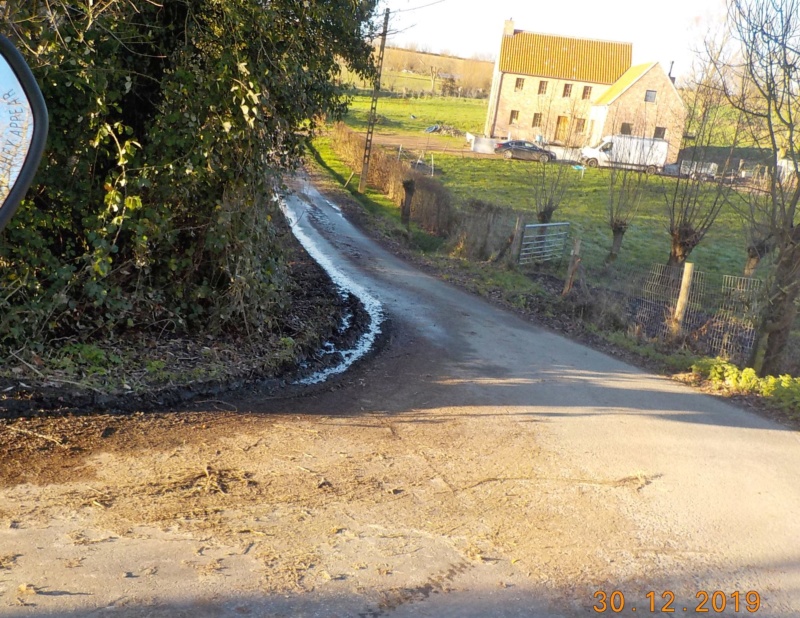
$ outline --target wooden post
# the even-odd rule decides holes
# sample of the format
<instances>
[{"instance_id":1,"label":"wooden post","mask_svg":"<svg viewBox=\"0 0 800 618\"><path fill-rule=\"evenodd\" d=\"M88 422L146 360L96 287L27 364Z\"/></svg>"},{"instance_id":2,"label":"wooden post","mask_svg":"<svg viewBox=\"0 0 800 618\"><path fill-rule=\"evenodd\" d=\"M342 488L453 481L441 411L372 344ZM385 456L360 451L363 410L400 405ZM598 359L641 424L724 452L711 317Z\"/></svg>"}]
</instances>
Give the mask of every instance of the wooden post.
<instances>
[{"instance_id":1,"label":"wooden post","mask_svg":"<svg viewBox=\"0 0 800 618\"><path fill-rule=\"evenodd\" d=\"M415 181L412 179L407 179L401 182L405 193L403 203L401 209L401 224L405 226L410 232L411 204L415 189Z\"/></svg>"},{"instance_id":2,"label":"wooden post","mask_svg":"<svg viewBox=\"0 0 800 618\"><path fill-rule=\"evenodd\" d=\"M673 317L671 328L673 337L679 335L682 327L688 305L689 295L691 288L693 273L693 263L686 262L684 265L684 270L682 278L680 290Z\"/></svg>"},{"instance_id":3,"label":"wooden post","mask_svg":"<svg viewBox=\"0 0 800 618\"><path fill-rule=\"evenodd\" d=\"M562 293L562 297L565 297L570 291L573 285L576 274L582 258L581 258L580 254L581 240L577 237L574 241L572 252L566 280Z\"/></svg>"},{"instance_id":4,"label":"wooden post","mask_svg":"<svg viewBox=\"0 0 800 618\"><path fill-rule=\"evenodd\" d=\"M522 235L524 231L524 227L521 216L517 216L514 230L508 239L506 244L498 254L494 261L498 262L504 259L507 266L512 267L518 265L520 251L521 247Z\"/></svg>"},{"instance_id":5,"label":"wooden post","mask_svg":"<svg viewBox=\"0 0 800 618\"><path fill-rule=\"evenodd\" d=\"M525 225L521 216L518 216L516 220L515 229L509 255L509 265L517 266L519 265L519 261L525 229Z\"/></svg>"}]
</instances>

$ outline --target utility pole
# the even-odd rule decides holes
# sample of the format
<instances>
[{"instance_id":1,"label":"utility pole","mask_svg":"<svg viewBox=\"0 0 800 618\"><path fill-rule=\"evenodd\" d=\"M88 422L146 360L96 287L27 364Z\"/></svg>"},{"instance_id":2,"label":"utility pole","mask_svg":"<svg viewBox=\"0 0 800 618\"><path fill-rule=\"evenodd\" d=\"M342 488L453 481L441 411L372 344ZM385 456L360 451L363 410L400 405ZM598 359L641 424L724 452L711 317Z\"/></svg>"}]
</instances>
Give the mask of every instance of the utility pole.
<instances>
[{"instance_id":1,"label":"utility pole","mask_svg":"<svg viewBox=\"0 0 800 618\"><path fill-rule=\"evenodd\" d=\"M373 93L368 121L364 155L361 174L358 189L359 193L363 193L366 187L373 139L374 127L377 117L376 111L381 82L381 75L390 12L388 7L385 12L383 31L381 37L381 41L377 63L377 73L374 85Z\"/></svg>"}]
</instances>

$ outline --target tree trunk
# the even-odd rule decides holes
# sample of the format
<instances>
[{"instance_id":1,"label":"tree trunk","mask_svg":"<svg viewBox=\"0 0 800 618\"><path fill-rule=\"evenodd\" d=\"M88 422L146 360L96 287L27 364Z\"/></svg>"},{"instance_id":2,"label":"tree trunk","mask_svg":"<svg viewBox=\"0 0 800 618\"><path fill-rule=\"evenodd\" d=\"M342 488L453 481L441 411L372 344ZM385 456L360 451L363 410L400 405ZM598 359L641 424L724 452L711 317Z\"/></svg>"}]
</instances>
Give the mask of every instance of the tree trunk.
<instances>
[{"instance_id":1,"label":"tree trunk","mask_svg":"<svg viewBox=\"0 0 800 618\"><path fill-rule=\"evenodd\" d=\"M684 224L676 228L671 228L671 248L667 266L681 266L685 263L693 249L696 247L700 240L698 233L691 225Z\"/></svg>"},{"instance_id":2,"label":"tree trunk","mask_svg":"<svg viewBox=\"0 0 800 618\"><path fill-rule=\"evenodd\" d=\"M541 210L537 212L537 220L539 224L548 224L551 222L555 209L553 208L546 208L548 209ZM547 234L546 229L548 228L543 228L538 231L536 238L536 243L543 243L545 238Z\"/></svg>"},{"instance_id":3,"label":"tree trunk","mask_svg":"<svg viewBox=\"0 0 800 618\"><path fill-rule=\"evenodd\" d=\"M760 262L761 257L751 246L748 250L748 255L746 263L743 272L743 276L747 278L751 278L755 272Z\"/></svg>"},{"instance_id":4,"label":"tree trunk","mask_svg":"<svg viewBox=\"0 0 800 618\"><path fill-rule=\"evenodd\" d=\"M770 286L766 306L762 312L756 342L747 365L754 369L759 376L776 375L780 373L786 348L797 311L795 302L800 292L800 280L798 280L798 270L800 266L800 247L791 240L781 250L781 254L775 269L775 274Z\"/></svg>"},{"instance_id":5,"label":"tree trunk","mask_svg":"<svg viewBox=\"0 0 800 618\"><path fill-rule=\"evenodd\" d=\"M683 265L688 257L689 253L682 245L673 243L667 264L667 266L674 267L678 267Z\"/></svg>"},{"instance_id":6,"label":"tree trunk","mask_svg":"<svg viewBox=\"0 0 800 618\"><path fill-rule=\"evenodd\" d=\"M775 239L771 236L754 241L747 249L748 258L743 273L743 277L752 277L762 258L775 250Z\"/></svg>"},{"instance_id":7,"label":"tree trunk","mask_svg":"<svg viewBox=\"0 0 800 618\"><path fill-rule=\"evenodd\" d=\"M627 228L612 228L613 237L611 249L605 261L608 264L615 262L620 252L626 229Z\"/></svg>"},{"instance_id":8,"label":"tree trunk","mask_svg":"<svg viewBox=\"0 0 800 618\"><path fill-rule=\"evenodd\" d=\"M546 208L537 212L537 221L541 224L547 224L551 222L553 215L555 211L555 208Z\"/></svg>"}]
</instances>

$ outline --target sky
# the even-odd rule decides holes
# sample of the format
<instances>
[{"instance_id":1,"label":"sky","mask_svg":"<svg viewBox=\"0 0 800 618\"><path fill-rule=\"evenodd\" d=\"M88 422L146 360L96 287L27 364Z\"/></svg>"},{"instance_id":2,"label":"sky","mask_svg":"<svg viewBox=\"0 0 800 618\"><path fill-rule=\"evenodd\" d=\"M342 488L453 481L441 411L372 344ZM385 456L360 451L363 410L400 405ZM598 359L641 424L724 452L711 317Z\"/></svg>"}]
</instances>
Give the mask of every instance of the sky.
<instances>
[{"instance_id":1,"label":"sky","mask_svg":"<svg viewBox=\"0 0 800 618\"><path fill-rule=\"evenodd\" d=\"M497 57L505 19L513 19L515 28L534 32L633 43L633 64L659 61L668 73L671 62L675 62L673 75L680 78L690 72L694 49L699 49L706 33L720 23L725 11L725 0L671 0L667 2L646 0L384 0L383 5L391 10L389 45L402 46L414 43L426 51L469 57L479 54Z\"/></svg>"}]
</instances>

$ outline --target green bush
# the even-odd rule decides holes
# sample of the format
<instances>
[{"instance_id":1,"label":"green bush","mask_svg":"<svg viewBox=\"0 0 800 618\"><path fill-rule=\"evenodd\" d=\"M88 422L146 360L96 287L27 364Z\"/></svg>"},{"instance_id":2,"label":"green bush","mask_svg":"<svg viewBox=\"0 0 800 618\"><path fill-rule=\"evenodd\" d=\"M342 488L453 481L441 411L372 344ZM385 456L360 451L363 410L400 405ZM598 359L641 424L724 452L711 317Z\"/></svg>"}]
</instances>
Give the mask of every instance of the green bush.
<instances>
[{"instance_id":1,"label":"green bush","mask_svg":"<svg viewBox=\"0 0 800 618\"><path fill-rule=\"evenodd\" d=\"M791 412L800 413L800 379L787 375L759 378L754 370L750 368L740 369L734 365L722 359L713 359L707 358L695 362L692 366L692 371L706 379L718 388L724 388L736 393L749 394L757 394L771 399L784 409Z\"/></svg>"},{"instance_id":2,"label":"green bush","mask_svg":"<svg viewBox=\"0 0 800 618\"><path fill-rule=\"evenodd\" d=\"M335 83L340 59L366 76L371 72L370 19L375 2L277 0L266 3L249 0L189 0L84 2L9 0L4 13L11 16L10 36L25 56L41 86L51 117L46 155L25 202L0 239L0 345L7 347L62 338L107 336L129 327L176 331L189 329L253 331L271 327L285 309L287 278L274 197L282 172L296 166L306 134L315 130L319 116L342 116L346 102Z\"/></svg>"}]
</instances>

